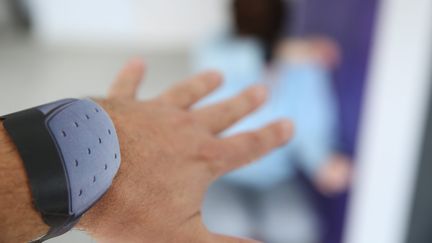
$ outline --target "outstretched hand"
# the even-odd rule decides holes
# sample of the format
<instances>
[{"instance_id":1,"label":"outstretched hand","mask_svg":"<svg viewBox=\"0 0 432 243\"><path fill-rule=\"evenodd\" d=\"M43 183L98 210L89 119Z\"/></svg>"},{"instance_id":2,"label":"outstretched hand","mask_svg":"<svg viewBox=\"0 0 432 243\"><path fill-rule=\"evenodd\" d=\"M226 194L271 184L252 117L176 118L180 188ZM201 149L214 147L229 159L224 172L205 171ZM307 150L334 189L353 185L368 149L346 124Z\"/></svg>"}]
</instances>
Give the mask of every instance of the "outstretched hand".
<instances>
[{"instance_id":1,"label":"outstretched hand","mask_svg":"<svg viewBox=\"0 0 432 243\"><path fill-rule=\"evenodd\" d=\"M116 127L122 152L122 164L110 190L83 218L79 226L103 242L150 242L207 243L254 242L214 234L208 231L203 224L200 212L203 199L209 185L216 179L227 172L245 165L286 142L292 136L293 128L289 121L277 121L259 130L223 138L217 135L256 109L266 100L266 90L262 87L253 87L233 98L221 103L197 109L191 109L193 105L218 87L222 81L221 75L216 72L208 72L198 75L180 83L155 99L142 101L136 99L136 94L146 69L141 60L132 60L121 72L111 88L108 98L98 101L110 115Z\"/></svg>"}]
</instances>

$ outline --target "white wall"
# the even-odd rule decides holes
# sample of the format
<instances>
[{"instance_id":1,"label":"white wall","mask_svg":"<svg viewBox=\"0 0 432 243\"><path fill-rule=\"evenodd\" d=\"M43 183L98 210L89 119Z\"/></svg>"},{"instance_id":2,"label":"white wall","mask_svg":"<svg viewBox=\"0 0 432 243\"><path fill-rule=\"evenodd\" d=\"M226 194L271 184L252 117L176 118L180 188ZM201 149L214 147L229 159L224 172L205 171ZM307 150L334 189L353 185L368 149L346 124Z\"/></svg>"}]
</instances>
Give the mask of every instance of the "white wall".
<instances>
[{"instance_id":1,"label":"white wall","mask_svg":"<svg viewBox=\"0 0 432 243\"><path fill-rule=\"evenodd\" d=\"M427 111L427 105L430 87L430 74L432 46L432 1L428 0L407 1L403 0L383 0L382 3L370 75L365 115L360 142L357 171L347 233L346 242L351 243L401 243L405 242L414 186Z\"/></svg>"},{"instance_id":2,"label":"white wall","mask_svg":"<svg viewBox=\"0 0 432 243\"><path fill-rule=\"evenodd\" d=\"M53 44L124 44L142 46L153 48L173 48L187 46L206 34L210 31L214 31L223 27L227 19L226 4L228 0L133 0L77 0L71 1L61 0L29 0L33 7L33 14L35 21L35 33L38 39L44 43Z\"/></svg>"}]
</instances>

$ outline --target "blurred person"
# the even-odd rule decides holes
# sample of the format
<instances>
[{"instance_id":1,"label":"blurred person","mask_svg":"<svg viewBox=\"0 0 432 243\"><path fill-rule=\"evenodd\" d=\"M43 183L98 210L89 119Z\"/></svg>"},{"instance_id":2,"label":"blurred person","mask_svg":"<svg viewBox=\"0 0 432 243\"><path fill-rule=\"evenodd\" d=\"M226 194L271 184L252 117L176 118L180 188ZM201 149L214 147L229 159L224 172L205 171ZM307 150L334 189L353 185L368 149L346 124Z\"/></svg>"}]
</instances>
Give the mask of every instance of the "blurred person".
<instances>
[{"instance_id":1,"label":"blurred person","mask_svg":"<svg viewBox=\"0 0 432 243\"><path fill-rule=\"evenodd\" d=\"M350 167L355 158L359 124L361 117L363 98L370 52L372 44L376 11L379 5L380 0L303 0L296 2L296 16L290 22L290 27L285 31L299 38L307 38L311 36L328 36L336 42L340 49L342 62L332 71L333 83L332 88L335 94L338 113L337 118L338 122L335 152L331 159L338 170L344 170L344 163L350 163ZM323 243L338 243L342 242L349 191L333 194L324 194L315 188L315 183L305 178L311 192L315 199L314 202L319 212L322 227Z\"/></svg>"},{"instance_id":2,"label":"blurred person","mask_svg":"<svg viewBox=\"0 0 432 243\"><path fill-rule=\"evenodd\" d=\"M7 7L8 7L13 18L13 22L16 27L20 30L29 31L32 26L31 27L32 23L30 16L29 10L28 1L24 0L6 0Z\"/></svg>"},{"instance_id":3,"label":"blurred person","mask_svg":"<svg viewBox=\"0 0 432 243\"><path fill-rule=\"evenodd\" d=\"M296 132L292 144L279 149L251 165L229 174L213 185L206 199L203 212L205 221L211 230L221 233L244 236L250 236L269 242L313 242L317 231L312 211L293 177L297 167L303 170L323 192L331 194L343 191L349 182L350 169L344 160L331 160L333 147L336 113L329 72L339 61L338 47L329 39L318 37L303 39L287 39L282 36L283 23L291 18L290 6L279 0L235 0L233 4L233 15L234 29L231 34L226 34L200 46L195 54L195 68L200 69L211 68L221 70L227 79L220 90L206 99L202 104L212 103L231 96L243 89L255 84L265 84L271 92L268 102L259 110L227 131L224 135L230 135L254 129L274 118L290 117L296 124Z\"/></svg>"},{"instance_id":4,"label":"blurred person","mask_svg":"<svg viewBox=\"0 0 432 243\"><path fill-rule=\"evenodd\" d=\"M293 127L290 121L275 121L257 130L220 139L219 133L260 106L266 99L266 88L255 86L224 102L198 109L190 109L190 107L219 86L222 80L221 74L213 72L206 72L186 80L151 100L141 101L135 98L144 73L144 64L139 60L133 60L122 70L110 90L107 98L95 99L91 104L91 111L74 125L70 119L59 120L64 128L62 138L68 139L67 128L76 129L90 125L84 121L98 118L96 113L103 114L102 107L114 124L116 132L108 130L110 137L117 135L120 146L122 162L109 190L85 212L76 227L89 233L97 240L103 242L158 242L249 243L256 242L210 233L202 224L200 208L207 186L214 180L228 171L241 166L283 144L291 137ZM34 200L46 191L52 190L46 200L55 209L59 207L58 186L53 166L47 167L47 161L32 161L39 164L35 167L28 167L28 153L41 150L47 152L44 146L49 146L49 140L44 140L42 144L34 141L43 134L34 120L30 120L33 125L19 128L25 130L25 145L17 143L15 132L11 133L9 119L20 119L18 123L25 124L23 113L19 113L19 117L0 119L0 243L25 242L36 239L49 232L55 235L64 233L64 228L49 228L44 214ZM34 195L33 180L28 174L32 168L32 176L47 169L51 177L39 178L42 186ZM23 112L31 112L40 116L41 112L31 109ZM67 221L65 227L73 226L76 222ZM46 107L52 109L57 103L51 103ZM51 164L60 162L48 157ZM49 110L52 118L57 111ZM40 135L29 139L30 134ZM89 142L81 139L78 144ZM91 130L93 136L98 132ZM80 177L81 182L88 179Z\"/></svg>"}]
</instances>

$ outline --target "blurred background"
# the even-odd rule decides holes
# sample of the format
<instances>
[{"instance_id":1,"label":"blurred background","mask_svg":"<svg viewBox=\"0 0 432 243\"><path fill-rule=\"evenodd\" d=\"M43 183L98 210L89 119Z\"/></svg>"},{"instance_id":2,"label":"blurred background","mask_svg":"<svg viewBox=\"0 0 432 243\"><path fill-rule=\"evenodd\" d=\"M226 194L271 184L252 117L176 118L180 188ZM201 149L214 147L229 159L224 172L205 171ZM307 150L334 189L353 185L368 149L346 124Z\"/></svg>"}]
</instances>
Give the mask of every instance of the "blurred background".
<instances>
[{"instance_id":1,"label":"blurred background","mask_svg":"<svg viewBox=\"0 0 432 243\"><path fill-rule=\"evenodd\" d=\"M252 238L270 243L363 243L432 242L428 229L432 226L432 200L427 190L431 184L428 148L431 130L429 126L430 65L432 21L432 1L374 0L182 0L178 1L158 0L74 0L0 0L0 115L67 97L103 96L117 72L129 58L142 57L148 66L146 82L140 93L141 99L151 98L173 84L199 71L215 68L224 74L225 82L221 88L197 105L202 106L228 98L251 85L260 84L267 86L270 93L268 102L259 110L224 133L225 136L257 128L275 119L287 117L296 123L296 134L291 143L246 167L228 174L212 185L203 204L204 221L213 232ZM83 232L74 231L49 242L95 242Z\"/></svg>"}]
</instances>

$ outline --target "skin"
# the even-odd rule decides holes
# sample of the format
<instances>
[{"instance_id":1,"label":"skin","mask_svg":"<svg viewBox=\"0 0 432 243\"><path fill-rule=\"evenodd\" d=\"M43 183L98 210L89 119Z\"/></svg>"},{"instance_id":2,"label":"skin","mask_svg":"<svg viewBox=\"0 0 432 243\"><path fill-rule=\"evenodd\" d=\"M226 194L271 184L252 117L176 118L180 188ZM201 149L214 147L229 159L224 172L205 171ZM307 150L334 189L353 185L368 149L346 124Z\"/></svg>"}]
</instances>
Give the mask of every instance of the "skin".
<instances>
[{"instance_id":1,"label":"skin","mask_svg":"<svg viewBox=\"0 0 432 243\"><path fill-rule=\"evenodd\" d=\"M352 163L348 157L340 153L334 153L323 165L318 171L315 179L315 183L318 190L324 195L329 196L333 196L347 191L352 181Z\"/></svg>"},{"instance_id":2,"label":"skin","mask_svg":"<svg viewBox=\"0 0 432 243\"><path fill-rule=\"evenodd\" d=\"M84 215L77 227L88 232L100 242L177 242L182 243L211 242L255 242L211 233L203 225L200 211L203 199L209 185L220 176L249 162L286 143L293 134L293 127L290 121L278 121L256 131L225 138L218 137L221 132L257 108L266 100L266 90L261 87L254 87L225 102L199 109L191 109L192 105L217 88L221 82L221 75L216 72L209 72L198 75L181 83L154 99L147 101L136 100L136 94L145 70L141 60L134 60L125 66L112 86L108 98L97 100L110 115L116 127L122 152L122 164L111 188L101 200ZM31 205L31 198L21 160L2 128L0 134L0 165L5 164L0 179L0 242L19 242L31 240L46 232L47 228ZM12 186L19 190L11 190Z\"/></svg>"},{"instance_id":3,"label":"skin","mask_svg":"<svg viewBox=\"0 0 432 243\"><path fill-rule=\"evenodd\" d=\"M297 62L301 62L313 60L318 63L323 67L331 70L337 67L341 62L342 57L341 54L342 54L338 46L335 42L330 39L323 37L309 37L298 39L294 38L281 40L276 50L276 54L279 61Z\"/></svg>"}]
</instances>

